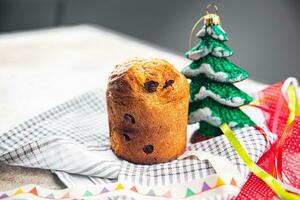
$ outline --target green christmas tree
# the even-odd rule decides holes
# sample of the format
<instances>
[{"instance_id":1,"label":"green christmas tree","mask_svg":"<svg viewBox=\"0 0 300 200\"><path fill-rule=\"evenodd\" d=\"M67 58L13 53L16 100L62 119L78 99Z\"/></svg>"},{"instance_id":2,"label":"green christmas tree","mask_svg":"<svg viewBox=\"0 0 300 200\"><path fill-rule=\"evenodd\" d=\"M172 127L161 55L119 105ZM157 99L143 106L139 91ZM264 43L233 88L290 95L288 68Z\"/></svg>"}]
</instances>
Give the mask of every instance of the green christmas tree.
<instances>
[{"instance_id":1,"label":"green christmas tree","mask_svg":"<svg viewBox=\"0 0 300 200\"><path fill-rule=\"evenodd\" d=\"M233 50L223 43L228 40L228 36L220 25L220 21L218 16L214 14L209 14L205 19L205 24L202 29L195 35L200 38L201 42L187 52L186 57L194 61L191 64L183 69L182 73L191 80L190 85L189 123L189 124L198 123L200 126L196 133L208 137L212 137L220 135L221 133L219 126L226 122L231 128L240 128L246 126L253 126L254 122L243 112L238 108L241 106L249 103L253 100L249 95L234 86L234 83L244 80L248 77L248 73L230 61L228 57L233 54Z\"/></svg>"}]
</instances>

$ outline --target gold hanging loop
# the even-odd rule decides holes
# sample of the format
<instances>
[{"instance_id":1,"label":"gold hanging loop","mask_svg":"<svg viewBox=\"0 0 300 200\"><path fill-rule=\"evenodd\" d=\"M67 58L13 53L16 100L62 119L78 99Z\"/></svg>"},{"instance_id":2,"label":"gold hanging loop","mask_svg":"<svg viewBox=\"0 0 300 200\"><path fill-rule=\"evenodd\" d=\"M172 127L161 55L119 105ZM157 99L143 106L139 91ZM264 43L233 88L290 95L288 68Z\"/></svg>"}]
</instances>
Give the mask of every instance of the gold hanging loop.
<instances>
[{"instance_id":1,"label":"gold hanging loop","mask_svg":"<svg viewBox=\"0 0 300 200\"><path fill-rule=\"evenodd\" d=\"M218 15L218 7L214 4L208 4L206 8L206 15L205 15L198 19L196 23L194 25L189 35L189 50L192 46L192 37L194 33L195 30L201 21L204 20L205 25L213 25L220 24L220 19ZM209 13L209 8L213 6L215 10L215 13Z\"/></svg>"},{"instance_id":2,"label":"gold hanging loop","mask_svg":"<svg viewBox=\"0 0 300 200\"><path fill-rule=\"evenodd\" d=\"M195 30L199 24L204 18L206 16L202 16L202 17L198 19L198 20L194 25L190 33L189 38L189 50L192 46L192 37Z\"/></svg>"},{"instance_id":3,"label":"gold hanging loop","mask_svg":"<svg viewBox=\"0 0 300 200\"><path fill-rule=\"evenodd\" d=\"M213 6L215 10L215 12L216 16L218 13L218 9L217 5L213 4L208 4L206 8L206 13L207 15L212 13L209 13L209 8Z\"/></svg>"}]
</instances>

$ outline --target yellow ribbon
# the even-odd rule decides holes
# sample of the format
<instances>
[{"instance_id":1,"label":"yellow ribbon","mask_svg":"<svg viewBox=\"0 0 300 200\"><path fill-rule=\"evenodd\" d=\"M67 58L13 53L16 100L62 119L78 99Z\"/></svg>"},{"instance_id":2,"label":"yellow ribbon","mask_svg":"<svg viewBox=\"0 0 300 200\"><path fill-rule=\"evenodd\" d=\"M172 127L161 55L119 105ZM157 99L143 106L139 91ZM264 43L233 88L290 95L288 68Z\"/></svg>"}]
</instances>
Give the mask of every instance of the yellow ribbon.
<instances>
[{"instance_id":1,"label":"yellow ribbon","mask_svg":"<svg viewBox=\"0 0 300 200\"><path fill-rule=\"evenodd\" d=\"M286 191L277 181L276 179L261 168L254 162L252 160L250 157L233 133L233 132L229 126L225 123L223 124L222 124L220 128L231 144L241 158L248 167L253 174L254 174L266 183L277 195L283 199L298 200L300 200L300 196L294 194ZM292 85L288 87L288 91L289 105L290 113L285 130L287 130L289 126L293 121L295 118L295 116L300 114L299 104L297 99L296 88Z\"/></svg>"},{"instance_id":2,"label":"yellow ribbon","mask_svg":"<svg viewBox=\"0 0 300 200\"><path fill-rule=\"evenodd\" d=\"M297 94L295 86L291 85L290 85L287 92L288 94L288 100L289 98L288 106L290 110L290 114L287 121L286 128L294 121L295 117L296 116L300 115L299 102L298 104Z\"/></svg>"},{"instance_id":3,"label":"yellow ribbon","mask_svg":"<svg viewBox=\"0 0 300 200\"><path fill-rule=\"evenodd\" d=\"M288 96L288 105L290 112L289 116L287 120L287 122L282 134L281 138L285 138L281 140L280 140L278 144L278 146L281 146L287 136L287 135L289 132L288 130L290 126L294 120L297 115L300 115L300 112L299 105L297 97L296 88L292 85L291 84L288 88L287 94Z\"/></svg>"},{"instance_id":4,"label":"yellow ribbon","mask_svg":"<svg viewBox=\"0 0 300 200\"><path fill-rule=\"evenodd\" d=\"M233 147L241 158L248 167L253 174L254 174L262 180L280 197L284 199L296 200L300 200L300 196L287 192L276 180L276 179L269 174L253 162L243 147L233 133L233 132L226 123L221 125L221 129Z\"/></svg>"}]
</instances>

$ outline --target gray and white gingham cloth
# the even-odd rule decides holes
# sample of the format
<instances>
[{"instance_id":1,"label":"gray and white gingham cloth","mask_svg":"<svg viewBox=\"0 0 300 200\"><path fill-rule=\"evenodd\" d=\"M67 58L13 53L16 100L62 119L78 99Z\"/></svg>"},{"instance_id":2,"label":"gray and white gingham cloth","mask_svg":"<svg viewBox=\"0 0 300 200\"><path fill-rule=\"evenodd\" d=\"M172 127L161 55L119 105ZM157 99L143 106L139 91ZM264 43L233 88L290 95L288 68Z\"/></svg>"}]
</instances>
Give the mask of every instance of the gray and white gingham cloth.
<instances>
[{"instance_id":1,"label":"gray and white gingham cloth","mask_svg":"<svg viewBox=\"0 0 300 200\"><path fill-rule=\"evenodd\" d=\"M180 183L186 182L205 177L216 173L212 166L208 161L204 161L192 159L176 160L167 163L152 165L136 165L120 159L115 156L110 148L107 116L106 109L105 96L104 92L100 90L96 90L85 94L49 110L27 121L4 134L0 134L0 163L29 167L48 169L54 171L63 182L68 186L73 186L78 179L80 183L86 179L95 184L103 184L118 181L129 181L136 184L147 185L147 186ZM209 152L212 154L227 157L238 169L245 178L250 172L223 135L212 139L188 146L188 150L203 151ZM269 147L263 135L252 127L246 127L235 131L236 136L254 161L257 161L263 153ZM275 140L274 134L267 132L268 137L271 142Z\"/></svg>"}]
</instances>

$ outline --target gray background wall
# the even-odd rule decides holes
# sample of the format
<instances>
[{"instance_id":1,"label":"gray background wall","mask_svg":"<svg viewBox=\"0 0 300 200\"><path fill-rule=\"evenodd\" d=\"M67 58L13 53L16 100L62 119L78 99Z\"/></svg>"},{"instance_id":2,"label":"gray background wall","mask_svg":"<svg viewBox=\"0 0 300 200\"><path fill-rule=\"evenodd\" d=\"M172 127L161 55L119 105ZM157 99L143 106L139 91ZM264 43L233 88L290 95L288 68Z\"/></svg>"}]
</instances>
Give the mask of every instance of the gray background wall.
<instances>
[{"instance_id":1,"label":"gray background wall","mask_svg":"<svg viewBox=\"0 0 300 200\"><path fill-rule=\"evenodd\" d=\"M300 66L298 62L300 55L299 46L300 20L300 2L296 0L266 0L262 1L256 0L247 1L231 0L216 1L198 0L153 0L149 1L135 0L0 0L0 32L5 32L57 26L68 24L78 24L85 23L101 25L168 48L182 55L188 50L188 35L195 21L204 14L205 6L210 3L215 3L219 6L222 25L231 38L226 44L237 52L231 58L234 62L249 71L252 79L267 83L273 83L293 75L300 79Z\"/></svg>"}]
</instances>

